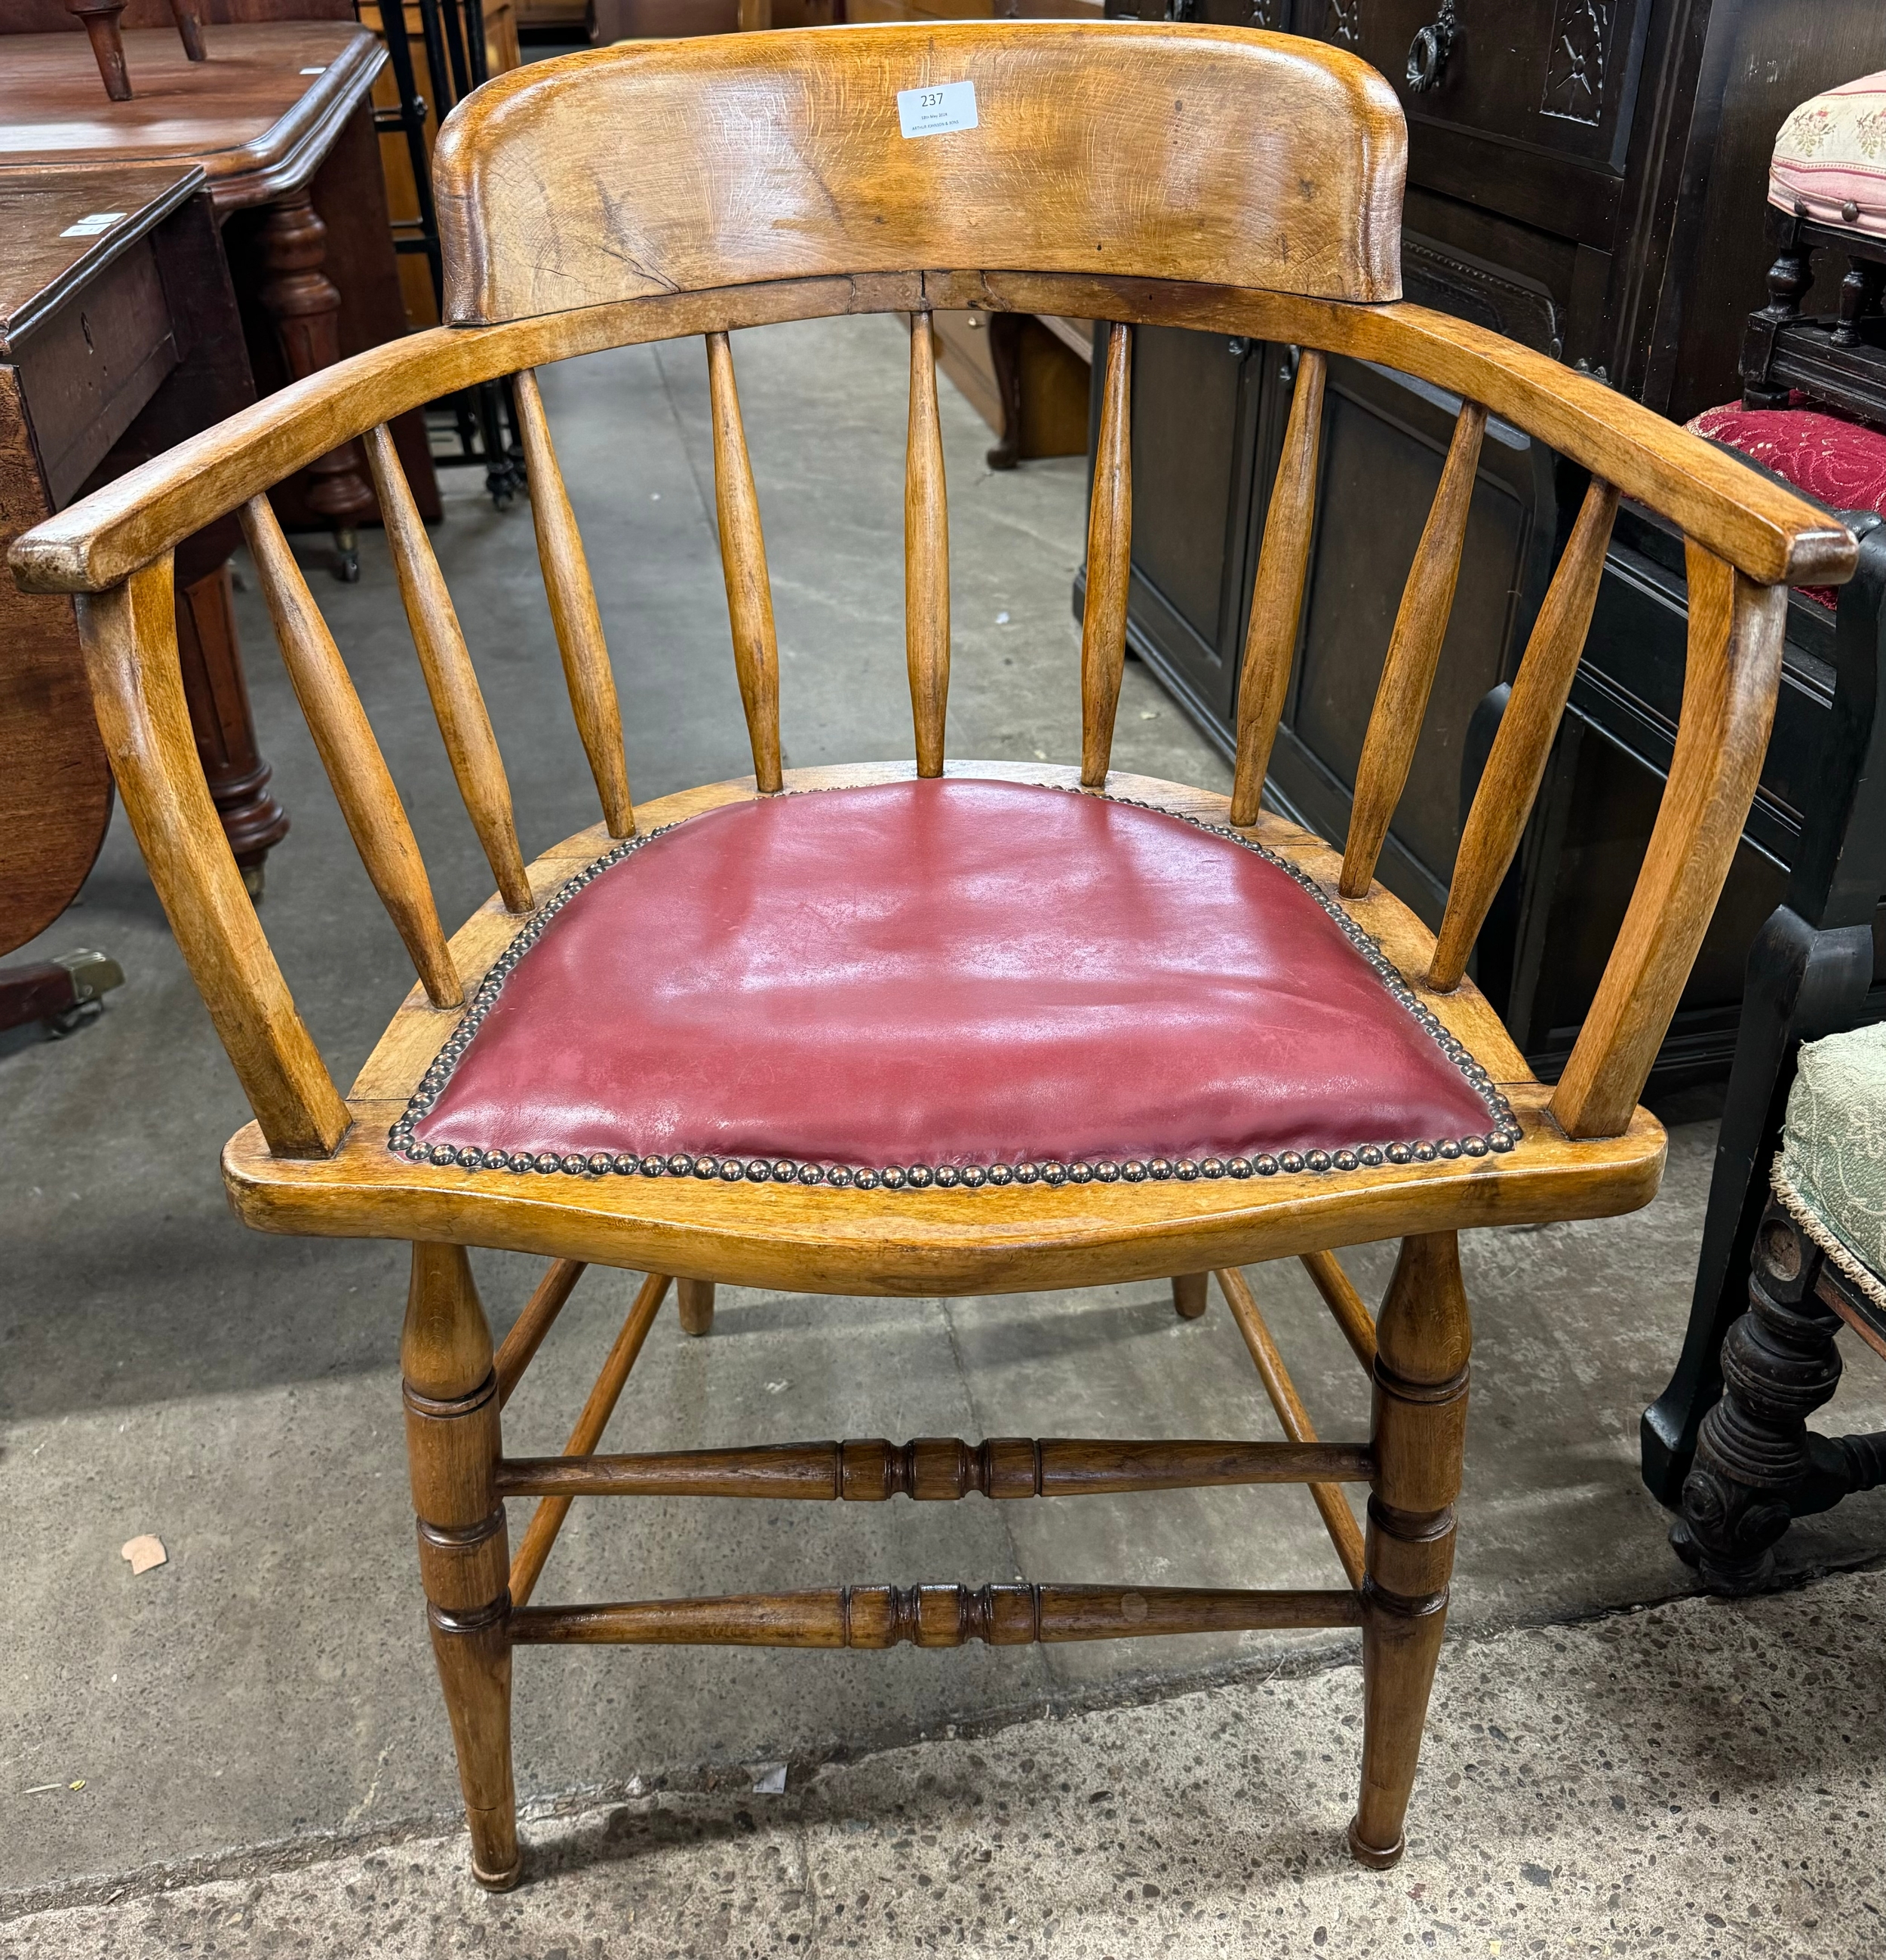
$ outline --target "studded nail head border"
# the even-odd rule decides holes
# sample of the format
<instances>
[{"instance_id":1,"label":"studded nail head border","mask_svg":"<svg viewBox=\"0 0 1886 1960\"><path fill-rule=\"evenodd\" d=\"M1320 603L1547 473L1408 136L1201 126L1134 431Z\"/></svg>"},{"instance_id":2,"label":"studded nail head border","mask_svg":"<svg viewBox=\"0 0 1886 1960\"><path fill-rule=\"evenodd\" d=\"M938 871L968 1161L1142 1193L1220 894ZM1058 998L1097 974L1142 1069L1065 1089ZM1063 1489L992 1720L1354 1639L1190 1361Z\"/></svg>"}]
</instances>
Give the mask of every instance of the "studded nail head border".
<instances>
[{"instance_id":1,"label":"studded nail head border","mask_svg":"<svg viewBox=\"0 0 1886 1960\"><path fill-rule=\"evenodd\" d=\"M512 973L558 912L599 876L676 829L687 819L624 841L569 880L521 929L483 978L462 1018L388 1134L391 1151L412 1163L479 1170L579 1176L689 1177L727 1182L773 1183L855 1189L964 1189L1266 1178L1504 1154L1515 1148L1522 1134L1508 1101L1468 1051L1414 994L1378 943L1303 870L1260 844L1228 829L1130 798L1105 799L1170 817L1252 852L1293 880L1337 925L1385 987L1461 1074L1487 1111L1488 1128L1460 1137L1364 1143L1337 1148L1206 1157L1108 1158L981 1166L924 1163L866 1166L794 1159L691 1153L529 1153L424 1143L415 1135L415 1126L434 1107Z\"/></svg>"}]
</instances>

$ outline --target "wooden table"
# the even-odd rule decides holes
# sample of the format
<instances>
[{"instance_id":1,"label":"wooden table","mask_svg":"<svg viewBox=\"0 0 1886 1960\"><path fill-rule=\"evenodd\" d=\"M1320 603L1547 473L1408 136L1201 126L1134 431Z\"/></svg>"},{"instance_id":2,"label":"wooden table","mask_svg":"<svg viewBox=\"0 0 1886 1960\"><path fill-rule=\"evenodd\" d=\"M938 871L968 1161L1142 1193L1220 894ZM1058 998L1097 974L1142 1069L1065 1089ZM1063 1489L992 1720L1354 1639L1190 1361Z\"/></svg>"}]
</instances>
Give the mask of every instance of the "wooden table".
<instances>
[{"instance_id":1,"label":"wooden table","mask_svg":"<svg viewBox=\"0 0 1886 1960\"><path fill-rule=\"evenodd\" d=\"M368 94L385 56L377 38L348 21L215 24L206 62L188 62L174 30L129 29L124 37L136 94L125 103L107 99L82 33L10 34L0 43L0 299L11 336L0 423L0 526L8 535L278 386L406 329ZM7 581L0 601L0 714L37 686L44 714L66 726L65 760L32 749L0 786L0 953L44 928L75 891L101 837L110 791L80 677L70 608L17 595ZM177 551L179 644L205 771L238 861L258 892L263 859L288 828L255 741L227 587L236 527L227 520L186 542ZM357 572L353 527L376 510L359 446L346 445L275 493L284 522L332 530L344 575ZM439 514L422 418L415 413L395 431L421 511ZM60 236L75 218L118 210L126 218L94 237ZM113 335L108 357L87 340Z\"/></svg>"},{"instance_id":2,"label":"wooden table","mask_svg":"<svg viewBox=\"0 0 1886 1960\"><path fill-rule=\"evenodd\" d=\"M170 164L103 172L0 173L0 539L6 542L72 498L112 450L142 421L160 448L165 428L203 422L245 403L253 393L201 167ZM112 786L81 663L74 610L67 600L20 593L8 578L0 581L0 953L33 938L63 911L91 867L110 816ZM262 792L277 835L286 826L278 807Z\"/></svg>"}]
</instances>

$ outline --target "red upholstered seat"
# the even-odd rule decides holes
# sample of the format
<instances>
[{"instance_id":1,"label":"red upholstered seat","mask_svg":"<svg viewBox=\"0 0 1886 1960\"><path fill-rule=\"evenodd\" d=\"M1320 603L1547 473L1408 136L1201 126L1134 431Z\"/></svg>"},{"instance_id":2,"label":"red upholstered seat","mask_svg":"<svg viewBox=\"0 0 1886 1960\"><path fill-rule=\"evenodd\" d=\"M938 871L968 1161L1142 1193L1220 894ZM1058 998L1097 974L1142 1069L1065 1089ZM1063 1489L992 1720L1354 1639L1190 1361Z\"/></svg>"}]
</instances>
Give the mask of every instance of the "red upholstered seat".
<instances>
[{"instance_id":1,"label":"red upholstered seat","mask_svg":"<svg viewBox=\"0 0 1886 1960\"><path fill-rule=\"evenodd\" d=\"M390 1139L394 1149L434 1162L576 1173L689 1174L871 1185L1117 1178L1267 1174L1508 1148L1517 1134L1502 1097L1362 934L1302 876L1251 843L1164 812L1053 788L968 778L779 796L724 806L619 848L552 902L490 976Z\"/></svg>"},{"instance_id":2,"label":"red upholstered seat","mask_svg":"<svg viewBox=\"0 0 1886 1960\"><path fill-rule=\"evenodd\" d=\"M1748 456L1835 511L1870 511L1886 514L1886 431L1805 408L1752 411L1733 402L1706 410L1685 425L1694 431ZM1837 594L1830 588L1804 587L1805 596L1833 610Z\"/></svg>"}]
</instances>

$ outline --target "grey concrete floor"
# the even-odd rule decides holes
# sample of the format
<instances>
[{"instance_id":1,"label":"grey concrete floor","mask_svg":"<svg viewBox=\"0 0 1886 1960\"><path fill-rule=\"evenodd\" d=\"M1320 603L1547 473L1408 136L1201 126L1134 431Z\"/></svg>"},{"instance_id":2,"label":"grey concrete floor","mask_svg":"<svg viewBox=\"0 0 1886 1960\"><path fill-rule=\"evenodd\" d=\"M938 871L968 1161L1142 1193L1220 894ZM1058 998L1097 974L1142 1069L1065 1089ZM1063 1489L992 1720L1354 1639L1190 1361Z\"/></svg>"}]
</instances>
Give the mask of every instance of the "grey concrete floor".
<instances>
[{"instance_id":1,"label":"grey concrete floor","mask_svg":"<svg viewBox=\"0 0 1886 1960\"><path fill-rule=\"evenodd\" d=\"M126 1874L207 1869L244 1847L310 1847L435 1825L456 1802L449 1743L421 1629L400 1437L395 1354L404 1273L396 1246L263 1239L240 1230L223 1205L216 1156L246 1112L121 822L79 902L42 944L99 946L131 976L100 1023L71 1041L0 1052L0 1186L10 1194L0 1284L8 1720L0 1731L0 1914ZM1629 1220L1472 1236L1464 1249L1478 1344L1455 1626L1474 1638L1670 1596L1689 1587L1635 1472L1636 1416L1666 1376L1684 1319L1713 1132L1702 1120L1676 1123L1664 1195ZM664 1318L611 1432L624 1448L848 1434L1276 1433L1226 1313L1181 1325L1159 1287L1013 1299L895 1302L725 1294L711 1338L690 1343ZM836 1656L679 1650L519 1656L517 1739L520 1787L538 1803L703 1781L759 1760L816 1764L1033 1710L1156 1696L1232 1672L1346 1666L1347 1637L1254 1637L1065 1648ZM1334 1562L1302 1494L1262 1490L1022 1506L825 1507L651 1504L577 1507L545 1581L544 1597L623 1596L859 1580L1130 1578L1218 1584L1331 1583ZM744 333L736 345L780 618L784 743L792 764L908 754L900 575L905 344L894 323L860 319ZM622 690L631 779L644 798L747 767L714 541L703 355L693 344L597 356L549 374L545 393L590 552ZM1067 759L1078 752L1077 644L1068 590L1083 547L1084 475L1077 461L988 473L986 430L946 390L956 651L949 721L953 755ZM410 981L399 946L357 865L250 592L239 599L259 727L295 828L271 861L262 920L337 1078L347 1081ZM528 510L495 514L461 476L436 538L506 749L527 850L594 820L536 574ZM468 913L489 886L429 714L380 539L368 536L358 587L315 581L406 797L448 919ZM634 1281L601 1271L587 1278L507 1418L523 1449L558 1448ZM1360 1433L1366 1393L1350 1355L1294 1268L1253 1271L1324 1433ZM1115 758L1121 767L1222 787L1223 765L1140 669L1128 667ZM1793 1570L1865 1561L1886 1548L1886 1495L1797 1528L1786 1549ZM477 1267L496 1324L508 1324L533 1280L528 1262L488 1254ZM1862 1361L1829 1418L1854 1427L1886 1423L1881 1376ZM163 1538L169 1564L133 1578L118 1548L141 1532ZM1390 1249L1347 1255L1364 1290L1379 1290ZM1353 1774L1349 1731L1328 1776Z\"/></svg>"},{"instance_id":2,"label":"grey concrete floor","mask_svg":"<svg viewBox=\"0 0 1886 1960\"><path fill-rule=\"evenodd\" d=\"M526 1883L501 1898L482 1894L468 1877L463 1834L425 1834L301 1865L236 1859L216 1878L183 1885L130 1886L0 1924L0 1960L116 1960L128 1954L294 1955L300 1960L701 1960L708 1955L899 1960L911 1952L1132 1960L1369 1960L1385 1952L1458 1956L1629 1956L1629 1960L1874 1960L1886 1945L1886 1892L1875 1853L1886 1701L1877 1670L1853 1663L1886 1637L1886 1578L1874 1571L1739 1605L1694 1599L1589 1622L1452 1642L1436 1689L1404 1860L1388 1874L1361 1871L1346 1857L1360 1682L1353 1664L1295 1678L1256 1674L1175 1698L939 1739L809 1771L774 1796L755 1791L751 1771L724 1775L715 1790L567 1807L526 1822Z\"/></svg>"}]
</instances>

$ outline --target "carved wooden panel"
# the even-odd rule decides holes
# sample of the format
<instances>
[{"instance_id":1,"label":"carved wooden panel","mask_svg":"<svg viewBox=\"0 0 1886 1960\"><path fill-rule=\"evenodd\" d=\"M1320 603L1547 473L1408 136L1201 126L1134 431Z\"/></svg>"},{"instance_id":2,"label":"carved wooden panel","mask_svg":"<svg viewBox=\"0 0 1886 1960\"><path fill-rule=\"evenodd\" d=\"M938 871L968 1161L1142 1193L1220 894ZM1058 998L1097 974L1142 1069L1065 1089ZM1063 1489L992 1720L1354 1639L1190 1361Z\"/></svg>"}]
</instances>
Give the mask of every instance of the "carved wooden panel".
<instances>
[{"instance_id":1,"label":"carved wooden panel","mask_svg":"<svg viewBox=\"0 0 1886 1960\"><path fill-rule=\"evenodd\" d=\"M1615 0L1558 0L1554 11L1541 113L1594 126L1600 122L1609 38L1615 14Z\"/></svg>"}]
</instances>

